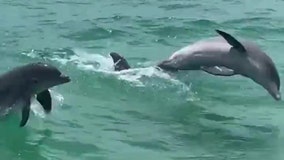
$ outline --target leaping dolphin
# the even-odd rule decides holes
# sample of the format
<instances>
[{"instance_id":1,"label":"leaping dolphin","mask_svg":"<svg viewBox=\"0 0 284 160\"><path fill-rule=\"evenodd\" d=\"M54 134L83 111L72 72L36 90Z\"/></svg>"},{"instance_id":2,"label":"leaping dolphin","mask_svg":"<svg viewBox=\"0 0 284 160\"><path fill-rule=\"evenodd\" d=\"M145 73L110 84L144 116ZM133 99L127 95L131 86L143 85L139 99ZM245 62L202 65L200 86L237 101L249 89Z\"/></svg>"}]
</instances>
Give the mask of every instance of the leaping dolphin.
<instances>
[{"instance_id":1,"label":"leaping dolphin","mask_svg":"<svg viewBox=\"0 0 284 160\"><path fill-rule=\"evenodd\" d=\"M212 75L225 76L241 75L251 79L255 82L260 85L267 90L272 97L276 100L281 100L280 85L280 80L279 75L274 63L270 57L254 43L250 41L240 41L235 38L231 35L225 32L220 30L215 31L221 36L213 38L204 40L202 40L187 46L173 53L168 59L161 62L156 66L164 70L174 71L183 70L202 70Z\"/></svg>"},{"instance_id":2,"label":"leaping dolphin","mask_svg":"<svg viewBox=\"0 0 284 160\"><path fill-rule=\"evenodd\" d=\"M25 126L28 120L30 111L31 99L35 94L37 99L44 109L46 113L50 112L52 108L51 103L51 98L50 93L48 89L55 86L62 84L67 83L71 81L70 77L63 74L55 67L49 64L45 63L37 62L39 63L32 63L25 65L17 67L5 73L0 76L0 114L6 114L7 110L11 109L14 110L20 109L22 113L22 119L21 117L20 127Z\"/></svg>"}]
</instances>

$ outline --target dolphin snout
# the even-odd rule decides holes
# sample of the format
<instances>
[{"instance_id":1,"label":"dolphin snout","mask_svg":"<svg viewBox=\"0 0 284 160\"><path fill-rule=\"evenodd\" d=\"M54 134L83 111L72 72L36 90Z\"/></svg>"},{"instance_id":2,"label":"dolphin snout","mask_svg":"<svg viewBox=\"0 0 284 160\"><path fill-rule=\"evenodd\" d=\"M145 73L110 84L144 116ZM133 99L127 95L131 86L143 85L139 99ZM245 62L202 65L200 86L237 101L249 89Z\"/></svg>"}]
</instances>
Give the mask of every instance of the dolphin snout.
<instances>
[{"instance_id":1,"label":"dolphin snout","mask_svg":"<svg viewBox=\"0 0 284 160\"><path fill-rule=\"evenodd\" d=\"M276 95L275 98L277 100L281 100L281 94L280 93Z\"/></svg>"},{"instance_id":2,"label":"dolphin snout","mask_svg":"<svg viewBox=\"0 0 284 160\"><path fill-rule=\"evenodd\" d=\"M272 85L271 83L267 89L269 93L274 99L278 101L281 100L281 94L277 86L277 85L272 83Z\"/></svg>"},{"instance_id":3,"label":"dolphin snout","mask_svg":"<svg viewBox=\"0 0 284 160\"><path fill-rule=\"evenodd\" d=\"M281 95L280 92L276 92L278 93L271 94L274 99L278 101L282 100L281 99Z\"/></svg>"},{"instance_id":4,"label":"dolphin snout","mask_svg":"<svg viewBox=\"0 0 284 160\"><path fill-rule=\"evenodd\" d=\"M64 82L62 83L67 83L71 81L71 78L68 76L62 73L61 73L60 77L59 75L60 79Z\"/></svg>"}]
</instances>

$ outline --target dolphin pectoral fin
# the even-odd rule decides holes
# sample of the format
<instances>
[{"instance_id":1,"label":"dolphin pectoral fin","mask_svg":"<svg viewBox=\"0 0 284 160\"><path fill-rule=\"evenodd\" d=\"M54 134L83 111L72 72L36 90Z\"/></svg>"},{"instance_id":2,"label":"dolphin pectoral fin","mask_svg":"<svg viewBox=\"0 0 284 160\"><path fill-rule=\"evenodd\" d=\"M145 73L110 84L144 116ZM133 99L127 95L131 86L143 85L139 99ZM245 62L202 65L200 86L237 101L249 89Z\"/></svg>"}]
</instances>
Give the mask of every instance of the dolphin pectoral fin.
<instances>
[{"instance_id":1,"label":"dolphin pectoral fin","mask_svg":"<svg viewBox=\"0 0 284 160\"><path fill-rule=\"evenodd\" d=\"M52 101L50 93L48 89L46 90L45 90L37 94L36 97L37 101L41 104L45 112L46 113L50 113L50 112L52 108L52 104L51 100Z\"/></svg>"},{"instance_id":2,"label":"dolphin pectoral fin","mask_svg":"<svg viewBox=\"0 0 284 160\"><path fill-rule=\"evenodd\" d=\"M229 34L225 32L220 30L216 30L216 32L222 36L228 43L240 52L243 53L247 52L246 51L245 47L236 39L232 36Z\"/></svg>"},{"instance_id":3,"label":"dolphin pectoral fin","mask_svg":"<svg viewBox=\"0 0 284 160\"><path fill-rule=\"evenodd\" d=\"M234 70L232 70L228 68L224 67L215 66L213 67L201 67L201 71L202 70L210 74L220 76L230 76L235 75L235 74Z\"/></svg>"},{"instance_id":4,"label":"dolphin pectoral fin","mask_svg":"<svg viewBox=\"0 0 284 160\"><path fill-rule=\"evenodd\" d=\"M20 127L21 127L25 126L29 118L30 110L30 106L31 102L30 99L26 99L24 103L24 105L22 111L22 118L20 123Z\"/></svg>"}]
</instances>

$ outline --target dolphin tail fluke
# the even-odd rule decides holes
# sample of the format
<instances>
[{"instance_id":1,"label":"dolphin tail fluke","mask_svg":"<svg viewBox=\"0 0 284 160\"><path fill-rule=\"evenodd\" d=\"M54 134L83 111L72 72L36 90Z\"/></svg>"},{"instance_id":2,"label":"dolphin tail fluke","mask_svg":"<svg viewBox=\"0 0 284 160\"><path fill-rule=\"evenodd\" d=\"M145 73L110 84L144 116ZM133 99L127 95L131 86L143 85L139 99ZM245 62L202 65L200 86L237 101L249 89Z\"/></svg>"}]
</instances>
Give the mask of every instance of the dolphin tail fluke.
<instances>
[{"instance_id":1,"label":"dolphin tail fluke","mask_svg":"<svg viewBox=\"0 0 284 160\"><path fill-rule=\"evenodd\" d=\"M235 74L234 70L232 70L228 68L224 67L215 66L213 67L201 67L201 71L202 70L210 74L218 76L231 76L235 75Z\"/></svg>"},{"instance_id":2,"label":"dolphin tail fluke","mask_svg":"<svg viewBox=\"0 0 284 160\"><path fill-rule=\"evenodd\" d=\"M30 99L25 99L24 105L22 109L22 118L20 123L20 127L21 127L25 126L29 118L30 110L30 106L31 102Z\"/></svg>"},{"instance_id":3,"label":"dolphin tail fluke","mask_svg":"<svg viewBox=\"0 0 284 160\"><path fill-rule=\"evenodd\" d=\"M45 90L36 95L36 97L37 101L41 104L45 112L46 113L50 113L50 112L52 108L52 104L51 100L52 102L51 96L49 90Z\"/></svg>"},{"instance_id":4,"label":"dolphin tail fluke","mask_svg":"<svg viewBox=\"0 0 284 160\"><path fill-rule=\"evenodd\" d=\"M228 43L239 51L239 52L244 53L246 52L246 50L244 46L236 39L231 35L225 32L220 30L216 30L216 32L224 38Z\"/></svg>"}]
</instances>

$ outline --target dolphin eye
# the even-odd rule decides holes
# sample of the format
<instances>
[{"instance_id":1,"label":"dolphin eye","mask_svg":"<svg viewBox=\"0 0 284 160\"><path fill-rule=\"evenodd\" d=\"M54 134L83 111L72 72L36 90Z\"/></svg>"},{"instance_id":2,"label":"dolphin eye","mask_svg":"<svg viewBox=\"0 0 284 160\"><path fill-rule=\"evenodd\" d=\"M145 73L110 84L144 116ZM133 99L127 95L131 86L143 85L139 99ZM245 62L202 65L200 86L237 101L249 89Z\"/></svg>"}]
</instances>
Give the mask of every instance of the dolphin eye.
<instances>
[{"instance_id":1,"label":"dolphin eye","mask_svg":"<svg viewBox=\"0 0 284 160\"><path fill-rule=\"evenodd\" d=\"M37 84L38 83L38 79L36 78L32 78L32 83Z\"/></svg>"}]
</instances>

